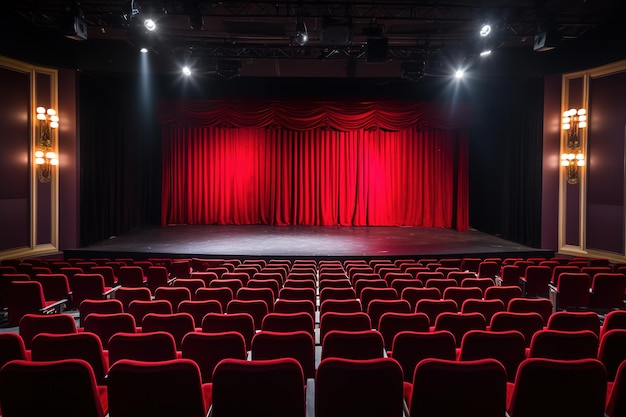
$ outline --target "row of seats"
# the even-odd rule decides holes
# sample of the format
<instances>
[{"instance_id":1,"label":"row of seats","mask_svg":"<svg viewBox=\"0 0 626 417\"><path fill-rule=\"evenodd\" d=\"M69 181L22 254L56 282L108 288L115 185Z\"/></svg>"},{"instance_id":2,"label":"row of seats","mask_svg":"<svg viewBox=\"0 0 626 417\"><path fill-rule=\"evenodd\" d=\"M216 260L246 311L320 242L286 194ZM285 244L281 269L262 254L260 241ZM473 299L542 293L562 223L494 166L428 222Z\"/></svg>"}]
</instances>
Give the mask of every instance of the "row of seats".
<instances>
[{"instance_id":1,"label":"row of seats","mask_svg":"<svg viewBox=\"0 0 626 417\"><path fill-rule=\"evenodd\" d=\"M203 383L196 361L184 358L150 363L125 359L119 360L109 368L106 384L99 384L90 365L81 359L42 361L11 360L0 371L0 402L5 416L25 416L58 415L83 417L124 416L132 417L181 415L202 417L209 413L213 416L337 416L403 416L403 410L414 416L502 416L506 413L512 417L559 416L614 417L623 415L626 399L626 361L621 363L614 382L608 382L604 366L597 359L561 360L530 358L522 361L514 382L507 382L505 367L495 359L482 359L463 362L439 359L424 359L417 364L411 382L404 381L401 367L394 358L354 360L333 357L322 360L313 378L306 378L300 364L293 358L264 360L224 359L216 364L211 382Z\"/></svg>"},{"instance_id":2,"label":"row of seats","mask_svg":"<svg viewBox=\"0 0 626 417\"><path fill-rule=\"evenodd\" d=\"M13 358L2 353L29 350L38 351L44 355L75 355L92 351L91 357L107 358L106 363L113 363L119 359L156 360L174 359L177 351L186 352L185 343L194 343L197 360L208 359L221 350L213 339L200 348L197 339L212 339L206 335L224 334L235 335L241 352L251 351L253 360L259 354L261 358L290 356L301 359L301 366L311 375L315 364L325 357L343 357L353 359L370 359L386 355L396 358L401 364L406 376L411 377L414 366L423 358L460 359L496 358L504 364L511 379L515 376L517 365L526 357L540 357L558 359L598 358L606 365L610 375L614 375L617 365L626 358L626 328L608 330L600 337L591 330L561 330L537 328L530 336L518 330L494 328L470 329L440 328L430 329L426 317L418 315L403 317L389 312L390 326L378 331L370 329L368 317L363 313L326 313L321 324L321 346L316 347L311 318L306 314L268 316L261 331L255 332L252 319L248 314L206 314L201 328L194 328L191 318L182 313L170 315L147 314L139 328L128 313L105 314L93 313L86 317L84 328L77 328L72 317L67 315L46 316L26 315L20 323L20 333L7 333L0 336L10 344L19 339L17 346L0 349L0 365ZM50 345L41 345L45 339L52 339L58 346Z\"/></svg>"}]
</instances>

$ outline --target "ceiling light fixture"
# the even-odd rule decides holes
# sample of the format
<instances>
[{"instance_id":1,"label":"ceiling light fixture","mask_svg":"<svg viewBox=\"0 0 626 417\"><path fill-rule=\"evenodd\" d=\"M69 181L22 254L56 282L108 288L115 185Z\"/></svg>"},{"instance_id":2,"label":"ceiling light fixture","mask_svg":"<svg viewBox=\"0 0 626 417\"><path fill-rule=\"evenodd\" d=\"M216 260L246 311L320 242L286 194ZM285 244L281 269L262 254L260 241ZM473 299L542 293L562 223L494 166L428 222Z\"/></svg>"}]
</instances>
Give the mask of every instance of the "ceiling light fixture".
<instances>
[{"instance_id":1,"label":"ceiling light fixture","mask_svg":"<svg viewBox=\"0 0 626 417\"><path fill-rule=\"evenodd\" d=\"M298 19L297 23L296 24L296 30L295 41L298 45L303 46L308 42L308 33L307 29L306 24Z\"/></svg>"},{"instance_id":2,"label":"ceiling light fixture","mask_svg":"<svg viewBox=\"0 0 626 417\"><path fill-rule=\"evenodd\" d=\"M492 29L490 24L484 24L481 28L479 33L481 37L485 37L489 35L490 34Z\"/></svg>"},{"instance_id":3,"label":"ceiling light fixture","mask_svg":"<svg viewBox=\"0 0 626 417\"><path fill-rule=\"evenodd\" d=\"M182 69L183 74L186 76L190 76L191 74L191 70L188 66L184 66Z\"/></svg>"},{"instance_id":4,"label":"ceiling light fixture","mask_svg":"<svg viewBox=\"0 0 626 417\"><path fill-rule=\"evenodd\" d=\"M144 26L147 30L152 31L154 31L156 28L156 24L154 21L154 20L148 18L144 20Z\"/></svg>"}]
</instances>

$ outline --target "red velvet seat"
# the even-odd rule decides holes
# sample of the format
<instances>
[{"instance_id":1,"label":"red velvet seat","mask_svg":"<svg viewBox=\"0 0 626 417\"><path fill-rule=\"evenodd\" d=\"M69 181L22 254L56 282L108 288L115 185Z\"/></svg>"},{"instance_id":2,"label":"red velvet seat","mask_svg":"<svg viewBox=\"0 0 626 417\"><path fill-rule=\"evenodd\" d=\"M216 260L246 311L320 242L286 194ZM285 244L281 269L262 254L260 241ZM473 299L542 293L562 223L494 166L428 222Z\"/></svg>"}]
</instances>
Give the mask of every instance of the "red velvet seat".
<instances>
[{"instance_id":1,"label":"red velvet seat","mask_svg":"<svg viewBox=\"0 0 626 417\"><path fill-rule=\"evenodd\" d=\"M222 312L226 311L227 306L230 301L234 298L234 292L229 288L215 288L211 287L207 288L205 287L197 290L195 296L196 301L213 300L218 301L221 306Z\"/></svg>"},{"instance_id":2,"label":"red velvet seat","mask_svg":"<svg viewBox=\"0 0 626 417\"><path fill-rule=\"evenodd\" d=\"M372 323L372 328L378 329L380 318L386 313L391 312L408 314L412 312L409 302L405 300L395 299L386 300L382 299L374 299L368 303L367 313Z\"/></svg>"},{"instance_id":3,"label":"red velvet seat","mask_svg":"<svg viewBox=\"0 0 626 417\"><path fill-rule=\"evenodd\" d=\"M532 313L530 312L538 313L542 318L545 327L549 320L554 308L552 302L547 298L515 298L510 300L507 309L507 311L515 313Z\"/></svg>"},{"instance_id":4,"label":"red velvet seat","mask_svg":"<svg viewBox=\"0 0 626 417\"><path fill-rule=\"evenodd\" d=\"M7 285L6 290L3 294L3 301L7 311L7 318L10 325L18 325L24 315L31 314L41 314L60 313L69 301L68 299L52 300L46 300L44 296L43 289L40 283L36 281L12 281Z\"/></svg>"},{"instance_id":5,"label":"red velvet seat","mask_svg":"<svg viewBox=\"0 0 626 417\"><path fill-rule=\"evenodd\" d=\"M212 381L212 376L216 365L223 359L231 358L245 360L246 358L246 343L242 335L234 331L229 332L211 333L196 332L187 334L183 339L181 350L182 357L193 360L200 368L203 383L207 383Z\"/></svg>"},{"instance_id":6,"label":"red velvet seat","mask_svg":"<svg viewBox=\"0 0 626 417\"><path fill-rule=\"evenodd\" d=\"M314 318L309 314L305 312L299 313L270 313L265 316L262 322L261 331L282 332L304 331L308 333L313 337L315 336L314 330L315 328Z\"/></svg>"},{"instance_id":7,"label":"red velvet seat","mask_svg":"<svg viewBox=\"0 0 626 417\"><path fill-rule=\"evenodd\" d=\"M212 399L212 388L210 384L203 384L201 379L200 370L194 361L187 359L176 359L160 362L146 362L131 360L121 360L112 365L108 377L109 401L109 411L111 416L128 417L137 417L146 416L157 417L176 416L203 417L207 415Z\"/></svg>"},{"instance_id":8,"label":"red velvet seat","mask_svg":"<svg viewBox=\"0 0 626 417\"><path fill-rule=\"evenodd\" d=\"M78 307L79 313L80 325L83 326L86 318L89 314L95 313L106 314L123 313L123 305L119 300L115 299L106 299L104 300L84 300Z\"/></svg>"},{"instance_id":9,"label":"red velvet seat","mask_svg":"<svg viewBox=\"0 0 626 417\"><path fill-rule=\"evenodd\" d=\"M105 385L105 376L108 371L108 363L105 357L102 344L98 336L92 333L86 332L81 333L61 334L57 334L43 333L36 336L32 341L31 348L32 360L40 362L45 361L54 361L66 359L82 359L91 365L97 385Z\"/></svg>"},{"instance_id":10,"label":"red velvet seat","mask_svg":"<svg viewBox=\"0 0 626 417\"><path fill-rule=\"evenodd\" d=\"M565 417L577 416L594 417L604 417L607 386L606 370L598 359L560 360L537 358L529 358L522 362L519 367L515 383L509 387L507 410L511 417L533 417L542 416Z\"/></svg>"},{"instance_id":11,"label":"red velvet seat","mask_svg":"<svg viewBox=\"0 0 626 417\"><path fill-rule=\"evenodd\" d=\"M0 371L0 401L4 416L38 417L45 416L62 415L66 417L104 417L108 411L107 387L98 387L91 366L86 362L80 359L67 359L65 360L39 362L16 360L7 363Z\"/></svg>"},{"instance_id":12,"label":"red velvet seat","mask_svg":"<svg viewBox=\"0 0 626 417\"><path fill-rule=\"evenodd\" d=\"M552 314L549 319L546 327L550 330L571 331L588 330L599 336L601 323L599 315L597 313L589 311L583 312L573 312L559 311Z\"/></svg>"},{"instance_id":13,"label":"red velvet seat","mask_svg":"<svg viewBox=\"0 0 626 417\"><path fill-rule=\"evenodd\" d=\"M524 335L526 346L529 348L533 335L537 332L543 329L544 325L542 317L537 313L524 313L498 312L493 315L488 331L503 331L516 330Z\"/></svg>"},{"instance_id":14,"label":"red velvet seat","mask_svg":"<svg viewBox=\"0 0 626 417\"><path fill-rule=\"evenodd\" d=\"M128 313L114 313L110 314L92 313L84 320L83 331L95 334L99 337L104 349L108 349L108 344L111 337L118 333L136 333L136 323L132 315Z\"/></svg>"},{"instance_id":15,"label":"red velvet seat","mask_svg":"<svg viewBox=\"0 0 626 417\"><path fill-rule=\"evenodd\" d=\"M450 299L446 300L441 299L439 300L423 299L418 301L416 305L415 312L420 312L424 313L429 317L430 325L434 326L437 318L440 314L445 313L455 313L458 311L458 307L455 301Z\"/></svg>"},{"instance_id":16,"label":"red velvet seat","mask_svg":"<svg viewBox=\"0 0 626 417\"><path fill-rule=\"evenodd\" d=\"M75 319L71 316L67 314L41 315L37 314L25 314L19 322L18 330L24 342L26 349L30 349L33 338L40 333L65 334L77 333L77 329Z\"/></svg>"},{"instance_id":17,"label":"red velvet seat","mask_svg":"<svg viewBox=\"0 0 626 417\"><path fill-rule=\"evenodd\" d=\"M532 338L528 355L529 358L542 358L564 360L573 360L597 357L599 345L598 337L592 332L588 330L575 331L542 330L535 333Z\"/></svg>"},{"instance_id":18,"label":"red velvet seat","mask_svg":"<svg viewBox=\"0 0 626 417\"><path fill-rule=\"evenodd\" d=\"M251 348L251 356L252 360L263 360L278 359L287 357L292 358L297 360L301 367L305 378L313 378L315 375L315 344L314 337L309 333L304 331L286 332L274 332L261 330L253 338Z\"/></svg>"},{"instance_id":19,"label":"red velvet seat","mask_svg":"<svg viewBox=\"0 0 626 417\"><path fill-rule=\"evenodd\" d=\"M303 372L298 362L290 357L281 359L249 361L232 359L226 359L220 362L215 369L213 377L213 396L212 417L219 417L264 416L283 417L305 417L305 397Z\"/></svg>"},{"instance_id":20,"label":"red velvet seat","mask_svg":"<svg viewBox=\"0 0 626 417\"><path fill-rule=\"evenodd\" d=\"M339 312L326 312L321 315L320 322L320 340L323 340L327 333L333 330L352 331L364 331L372 329L370 317L365 313L361 312L351 312L347 313Z\"/></svg>"},{"instance_id":21,"label":"red velvet seat","mask_svg":"<svg viewBox=\"0 0 626 417\"><path fill-rule=\"evenodd\" d=\"M526 345L524 337L520 332L512 330L510 331L497 332L477 330L471 330L464 335L460 345L459 360L462 361L475 360L492 358L497 360L505 367L507 376L507 381L514 382L519 365L526 357Z\"/></svg>"},{"instance_id":22,"label":"red velvet seat","mask_svg":"<svg viewBox=\"0 0 626 417\"><path fill-rule=\"evenodd\" d=\"M386 351L391 351L394 339L397 334L404 331L421 332L429 332L429 318L423 313L407 313L387 312L382 314L379 321L378 330L383 337Z\"/></svg>"},{"instance_id":23,"label":"red velvet seat","mask_svg":"<svg viewBox=\"0 0 626 417\"><path fill-rule=\"evenodd\" d=\"M315 379L315 413L317 417L351 416L370 417L384 416L393 417L401 417L403 413L402 399L403 387L402 370L400 366L395 360L387 358L364 360L353 360L341 358L328 358L321 361Z\"/></svg>"},{"instance_id":24,"label":"red velvet seat","mask_svg":"<svg viewBox=\"0 0 626 417\"><path fill-rule=\"evenodd\" d=\"M321 356L322 360L331 357L336 357L359 360L368 359L382 358L384 354L384 342L381 334L375 330L355 331L332 330L327 332L322 340L322 349Z\"/></svg>"},{"instance_id":25,"label":"red velvet seat","mask_svg":"<svg viewBox=\"0 0 626 417\"><path fill-rule=\"evenodd\" d=\"M486 322L484 316L479 313L457 313L445 312L438 315L435 322L434 329L436 331L440 331L444 330L449 331L454 335L457 347L460 347L463 336L468 332L472 330L486 330Z\"/></svg>"},{"instance_id":26,"label":"red velvet seat","mask_svg":"<svg viewBox=\"0 0 626 417\"><path fill-rule=\"evenodd\" d=\"M179 287L160 287L155 290L154 300L166 300L171 304L173 312L177 312L179 304L183 301L187 301L192 299L191 292L189 288L183 286Z\"/></svg>"},{"instance_id":27,"label":"red velvet seat","mask_svg":"<svg viewBox=\"0 0 626 417\"><path fill-rule=\"evenodd\" d=\"M245 342L246 350L249 350L251 345L252 339L255 333L254 321L251 315L246 313L230 314L222 314L210 313L204 316L202 324L202 332L207 333L237 332L243 336Z\"/></svg>"},{"instance_id":28,"label":"red velvet seat","mask_svg":"<svg viewBox=\"0 0 626 417\"><path fill-rule=\"evenodd\" d=\"M195 331L194 319L190 314L186 313L158 314L154 313L149 313L143 318L142 325L142 333L160 332L163 331L172 335L175 341L177 350L180 350L183 337L187 334Z\"/></svg>"},{"instance_id":29,"label":"red velvet seat","mask_svg":"<svg viewBox=\"0 0 626 417\"><path fill-rule=\"evenodd\" d=\"M177 358L176 345L174 338L170 333L159 331L161 332L141 333L116 333L110 339L108 344L109 360L109 366L111 367L118 361L122 359L128 359L147 362L167 361Z\"/></svg>"},{"instance_id":30,"label":"red velvet seat","mask_svg":"<svg viewBox=\"0 0 626 417\"><path fill-rule=\"evenodd\" d=\"M454 361L438 359L423 359L415 368L412 387L404 392L411 416L433 417L437 416L456 417L500 417L505 415L506 405L506 372L502 364L494 359L485 359L470 361Z\"/></svg>"}]
</instances>

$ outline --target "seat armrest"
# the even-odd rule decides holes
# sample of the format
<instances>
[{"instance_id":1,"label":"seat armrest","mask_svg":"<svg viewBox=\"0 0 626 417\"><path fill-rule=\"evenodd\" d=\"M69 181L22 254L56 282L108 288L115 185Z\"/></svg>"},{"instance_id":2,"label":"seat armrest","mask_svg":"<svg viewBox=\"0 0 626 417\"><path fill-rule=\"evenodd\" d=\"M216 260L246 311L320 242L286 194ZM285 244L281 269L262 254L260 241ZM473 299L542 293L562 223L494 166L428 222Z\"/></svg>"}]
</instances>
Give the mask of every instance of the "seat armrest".
<instances>
[{"instance_id":1,"label":"seat armrest","mask_svg":"<svg viewBox=\"0 0 626 417\"><path fill-rule=\"evenodd\" d=\"M63 298L39 310L42 314L46 314L61 313L66 306L69 301L68 299L64 298Z\"/></svg>"},{"instance_id":2,"label":"seat armrest","mask_svg":"<svg viewBox=\"0 0 626 417\"><path fill-rule=\"evenodd\" d=\"M103 293L104 298L108 299L112 298L112 297L115 293L121 286L122 285L118 285L114 287L113 287L109 290Z\"/></svg>"},{"instance_id":3,"label":"seat armrest","mask_svg":"<svg viewBox=\"0 0 626 417\"><path fill-rule=\"evenodd\" d=\"M314 378L306 378L306 390L305 394L306 408L306 412L305 417L315 417L315 382Z\"/></svg>"}]
</instances>

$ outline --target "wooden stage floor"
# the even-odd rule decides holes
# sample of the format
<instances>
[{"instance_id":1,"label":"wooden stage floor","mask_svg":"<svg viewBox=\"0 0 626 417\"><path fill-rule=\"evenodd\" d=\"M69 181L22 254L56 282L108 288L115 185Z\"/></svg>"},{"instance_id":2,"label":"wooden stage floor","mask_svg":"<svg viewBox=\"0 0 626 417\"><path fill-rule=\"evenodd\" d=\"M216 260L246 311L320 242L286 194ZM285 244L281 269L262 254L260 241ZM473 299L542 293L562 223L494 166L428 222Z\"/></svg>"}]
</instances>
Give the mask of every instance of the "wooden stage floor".
<instances>
[{"instance_id":1,"label":"wooden stage floor","mask_svg":"<svg viewBox=\"0 0 626 417\"><path fill-rule=\"evenodd\" d=\"M120 257L130 255L138 259L150 257L234 257L243 259L250 258L312 258L317 259L340 258L385 258L396 259L406 257L459 257L463 256L482 257L505 257L552 256L554 252L525 246L474 230L459 232L451 229L412 227L351 227L329 226L291 226L285 227L258 225L178 225L164 227L150 226L82 248L63 251L66 257Z\"/></svg>"}]
</instances>

